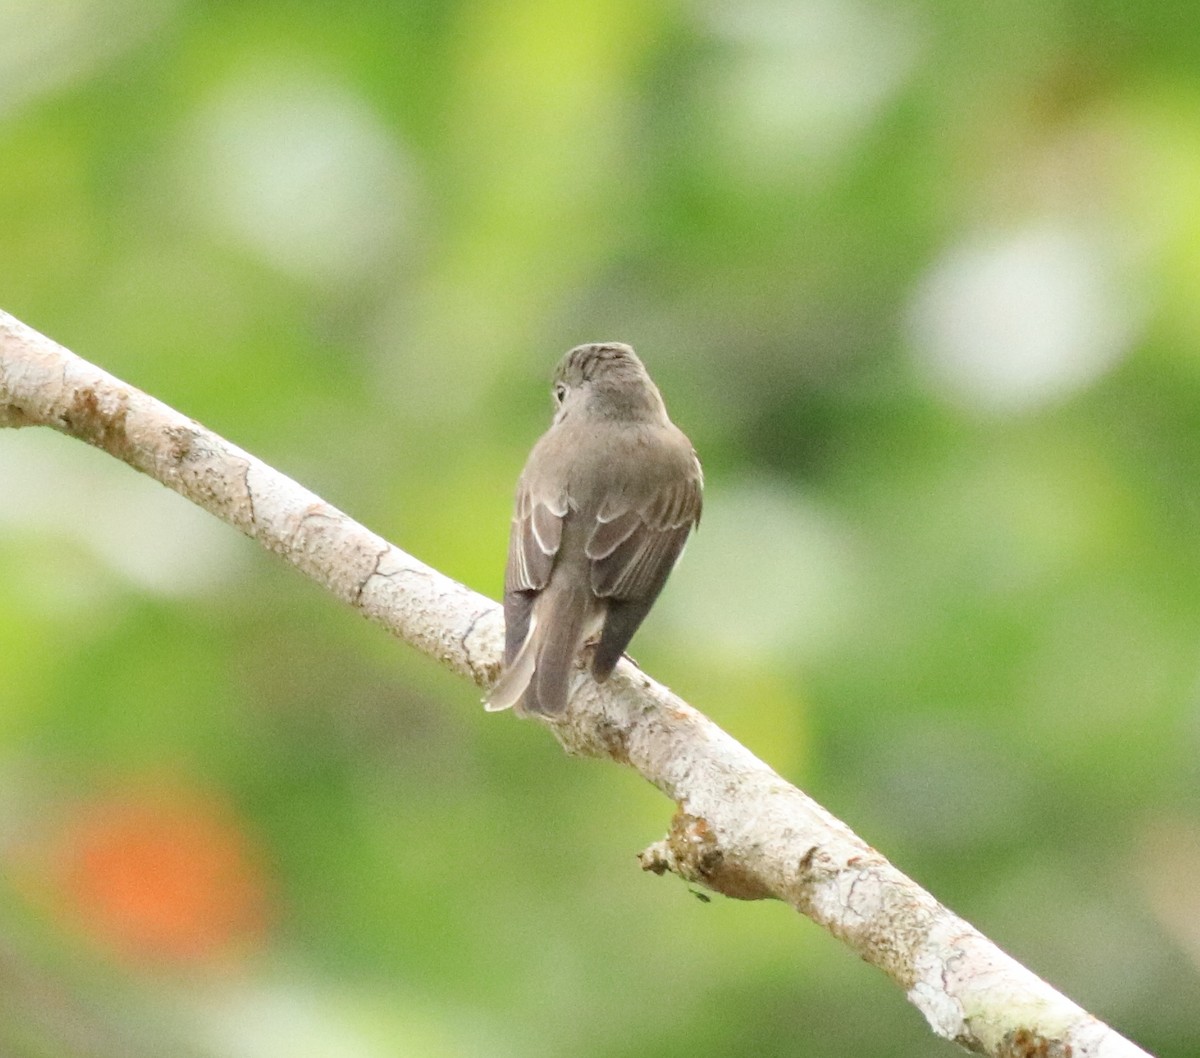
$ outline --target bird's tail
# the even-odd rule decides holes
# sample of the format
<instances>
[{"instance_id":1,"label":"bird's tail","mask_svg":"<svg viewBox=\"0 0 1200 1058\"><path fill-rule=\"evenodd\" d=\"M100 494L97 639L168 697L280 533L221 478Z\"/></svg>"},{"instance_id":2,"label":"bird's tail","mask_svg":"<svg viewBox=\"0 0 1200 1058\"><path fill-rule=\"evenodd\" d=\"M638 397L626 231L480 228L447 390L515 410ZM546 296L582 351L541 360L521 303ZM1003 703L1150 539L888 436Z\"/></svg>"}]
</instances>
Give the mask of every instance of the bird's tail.
<instances>
[{"instance_id":1,"label":"bird's tail","mask_svg":"<svg viewBox=\"0 0 1200 1058\"><path fill-rule=\"evenodd\" d=\"M529 629L525 639L512 662L504 671L488 695L484 702L486 711L500 711L513 707L525 692L534 673L537 656L537 639L538 619L536 612L531 615Z\"/></svg>"},{"instance_id":2,"label":"bird's tail","mask_svg":"<svg viewBox=\"0 0 1200 1058\"><path fill-rule=\"evenodd\" d=\"M586 636L594 631L591 627L595 617L596 601L586 580L582 585L552 585L540 601L543 618L538 632L536 661L523 704L527 711L548 716L560 715L566 708L571 677L575 661Z\"/></svg>"},{"instance_id":3,"label":"bird's tail","mask_svg":"<svg viewBox=\"0 0 1200 1058\"><path fill-rule=\"evenodd\" d=\"M577 588L553 583L535 603L528 633L512 662L504 671L484 702L487 711L500 711L520 704L527 712L556 717L566 709L571 675L577 655L586 638L597 633L603 618L603 611L586 583Z\"/></svg>"}]
</instances>

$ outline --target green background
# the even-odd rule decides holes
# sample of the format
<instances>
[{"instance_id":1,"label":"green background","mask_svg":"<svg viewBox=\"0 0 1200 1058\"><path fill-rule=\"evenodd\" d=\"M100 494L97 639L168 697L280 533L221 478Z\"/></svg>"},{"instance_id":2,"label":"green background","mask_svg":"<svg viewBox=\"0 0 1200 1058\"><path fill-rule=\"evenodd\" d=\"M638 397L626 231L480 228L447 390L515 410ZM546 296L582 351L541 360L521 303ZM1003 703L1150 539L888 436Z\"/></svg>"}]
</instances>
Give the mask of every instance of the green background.
<instances>
[{"instance_id":1,"label":"green background","mask_svg":"<svg viewBox=\"0 0 1200 1058\"><path fill-rule=\"evenodd\" d=\"M0 0L0 307L280 468L427 563L495 598L500 593L512 487L528 448L549 419L548 372L571 344L616 338L636 345L707 467L705 522L633 650L639 660L1029 967L1157 1055L1194 1055L1200 1022L1200 8L1157 2L677 2L518 0L473 3ZM697 901L678 881L642 875L633 855L664 832L672 806L630 772L565 758L543 729L481 711L478 692L356 617L231 530L98 452L43 430L0 433L0 1047L6 1055L465 1056L952 1055L888 980L782 905Z\"/></svg>"}]
</instances>

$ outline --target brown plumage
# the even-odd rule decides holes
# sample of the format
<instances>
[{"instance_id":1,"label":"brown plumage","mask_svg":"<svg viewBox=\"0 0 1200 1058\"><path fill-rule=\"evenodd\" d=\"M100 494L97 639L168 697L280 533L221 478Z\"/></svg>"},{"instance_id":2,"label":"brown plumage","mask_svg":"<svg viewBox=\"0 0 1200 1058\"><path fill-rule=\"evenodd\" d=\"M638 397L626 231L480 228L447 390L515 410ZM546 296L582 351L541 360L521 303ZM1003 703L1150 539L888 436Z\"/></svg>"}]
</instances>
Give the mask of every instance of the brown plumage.
<instances>
[{"instance_id":1,"label":"brown plumage","mask_svg":"<svg viewBox=\"0 0 1200 1058\"><path fill-rule=\"evenodd\" d=\"M573 348L556 367L553 386L557 407L553 424L533 448L518 483L506 573L504 603L506 627L505 669L487 699L488 709L499 710L519 703L528 711L554 716L565 709L573 664L584 643L599 635L592 661L592 676L599 682L606 680L662 589L701 513L702 471L689 440L669 419L660 395L633 349L620 343L596 343Z\"/></svg>"}]
</instances>

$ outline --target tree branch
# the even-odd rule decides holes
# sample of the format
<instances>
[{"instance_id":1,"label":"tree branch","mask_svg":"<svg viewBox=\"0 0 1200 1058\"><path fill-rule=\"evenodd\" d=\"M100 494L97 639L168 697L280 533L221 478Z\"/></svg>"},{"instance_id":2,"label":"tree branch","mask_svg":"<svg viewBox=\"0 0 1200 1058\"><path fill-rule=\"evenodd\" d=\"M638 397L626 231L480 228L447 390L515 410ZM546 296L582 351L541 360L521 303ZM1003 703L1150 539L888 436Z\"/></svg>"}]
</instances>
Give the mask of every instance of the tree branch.
<instances>
[{"instance_id":1,"label":"tree branch","mask_svg":"<svg viewBox=\"0 0 1200 1058\"><path fill-rule=\"evenodd\" d=\"M812 919L898 983L938 1035L995 1058L1132 1058L1146 1053L1051 988L944 907L830 814L699 713L626 661L603 688L579 671L571 710L551 728L568 753L612 759L635 769L678 805L667 836L640 854L644 869L672 873L735 899L779 898ZM290 479L162 403L113 377L0 311L0 426L46 425L101 448L178 492L262 544L394 634L484 688L497 675L502 635L500 607L397 549Z\"/></svg>"}]
</instances>

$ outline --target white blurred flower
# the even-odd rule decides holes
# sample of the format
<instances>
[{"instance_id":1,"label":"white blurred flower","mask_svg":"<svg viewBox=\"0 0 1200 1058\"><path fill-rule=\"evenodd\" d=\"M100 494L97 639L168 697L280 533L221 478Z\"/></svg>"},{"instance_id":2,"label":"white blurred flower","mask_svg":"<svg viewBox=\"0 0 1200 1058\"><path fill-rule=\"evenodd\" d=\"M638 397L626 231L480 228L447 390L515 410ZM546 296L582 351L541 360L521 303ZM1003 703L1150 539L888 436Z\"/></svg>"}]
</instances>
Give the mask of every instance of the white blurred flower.
<instances>
[{"instance_id":1,"label":"white blurred flower","mask_svg":"<svg viewBox=\"0 0 1200 1058\"><path fill-rule=\"evenodd\" d=\"M0 453L0 531L28 532L71 541L122 578L151 593L170 596L190 596L233 574L240 564L238 534L201 509L110 458L74 441L41 430L6 431ZM82 594L97 587L85 571L73 570Z\"/></svg>"},{"instance_id":2,"label":"white blurred flower","mask_svg":"<svg viewBox=\"0 0 1200 1058\"><path fill-rule=\"evenodd\" d=\"M932 386L957 403L993 411L1017 411L1058 400L1096 381L1126 354L1139 319L1130 297L1123 291L1116 266L1102 239L1060 225L1042 224L993 240L967 242L948 251L917 287L910 310L910 343Z\"/></svg>"},{"instance_id":3,"label":"white blurred flower","mask_svg":"<svg viewBox=\"0 0 1200 1058\"><path fill-rule=\"evenodd\" d=\"M187 159L190 193L200 202L211 225L287 274L322 283L360 279L382 263L393 250L411 209L411 188L405 157L387 128L359 97L340 84L301 70L255 69L230 80L202 112L192 129Z\"/></svg>"},{"instance_id":4,"label":"white blurred flower","mask_svg":"<svg viewBox=\"0 0 1200 1058\"><path fill-rule=\"evenodd\" d=\"M133 0L3 0L0 4L0 120L40 96L59 90L86 77L161 30L182 6L177 0L157 0L152 5Z\"/></svg>"},{"instance_id":5,"label":"white blurred flower","mask_svg":"<svg viewBox=\"0 0 1200 1058\"><path fill-rule=\"evenodd\" d=\"M844 156L906 81L920 54L923 37L913 13L855 0L755 0L746 4L707 4L700 9L712 32L731 43L737 60L721 78L714 100L725 133L734 141L729 159L742 167L772 169L799 159L807 163L833 162Z\"/></svg>"},{"instance_id":6,"label":"white blurred flower","mask_svg":"<svg viewBox=\"0 0 1200 1058\"><path fill-rule=\"evenodd\" d=\"M813 506L786 486L763 480L707 489L702 526L658 605L680 634L727 655L744 659L805 658L825 651L847 631L858 596L859 568L851 532L830 513Z\"/></svg>"},{"instance_id":7,"label":"white blurred flower","mask_svg":"<svg viewBox=\"0 0 1200 1058\"><path fill-rule=\"evenodd\" d=\"M398 1055L419 1055L425 1058L473 1058L484 1055L505 1058L514 1051L492 1025L478 1021L474 1008L442 1009L432 1004L422 992L393 987L382 993L361 986L353 989L331 988L324 982L309 980L282 966L275 966L253 977L216 979L179 995L182 1009L191 1013L200 1034L218 1053L233 1058L394 1058Z\"/></svg>"}]
</instances>

